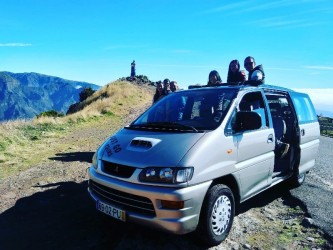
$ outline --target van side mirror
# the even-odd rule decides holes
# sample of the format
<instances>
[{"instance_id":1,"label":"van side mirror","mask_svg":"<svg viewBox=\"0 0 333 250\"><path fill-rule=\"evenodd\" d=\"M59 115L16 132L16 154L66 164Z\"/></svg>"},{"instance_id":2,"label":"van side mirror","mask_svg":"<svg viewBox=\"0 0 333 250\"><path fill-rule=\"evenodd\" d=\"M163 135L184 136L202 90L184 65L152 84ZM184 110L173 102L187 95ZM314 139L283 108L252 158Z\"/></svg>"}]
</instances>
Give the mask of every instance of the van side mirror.
<instances>
[{"instance_id":1,"label":"van side mirror","mask_svg":"<svg viewBox=\"0 0 333 250\"><path fill-rule=\"evenodd\" d=\"M239 132L247 130L255 130L261 128L262 124L262 121L260 116L258 113L249 111L238 111L236 114L236 120L233 129L234 131Z\"/></svg>"}]
</instances>

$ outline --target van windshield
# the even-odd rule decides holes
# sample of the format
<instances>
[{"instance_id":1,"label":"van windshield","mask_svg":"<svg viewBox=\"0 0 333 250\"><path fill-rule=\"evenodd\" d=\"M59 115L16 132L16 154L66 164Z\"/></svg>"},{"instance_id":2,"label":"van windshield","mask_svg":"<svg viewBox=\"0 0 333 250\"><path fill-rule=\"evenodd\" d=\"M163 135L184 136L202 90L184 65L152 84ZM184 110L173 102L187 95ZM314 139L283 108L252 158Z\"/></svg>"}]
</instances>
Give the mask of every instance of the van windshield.
<instances>
[{"instance_id":1,"label":"van windshield","mask_svg":"<svg viewBox=\"0 0 333 250\"><path fill-rule=\"evenodd\" d=\"M216 129L223 120L230 107L233 100L236 96L239 89L235 88L227 88L221 87L219 88L205 88L193 90L181 91L169 94L156 103L128 127L131 129L142 129L168 131L197 132Z\"/></svg>"}]
</instances>

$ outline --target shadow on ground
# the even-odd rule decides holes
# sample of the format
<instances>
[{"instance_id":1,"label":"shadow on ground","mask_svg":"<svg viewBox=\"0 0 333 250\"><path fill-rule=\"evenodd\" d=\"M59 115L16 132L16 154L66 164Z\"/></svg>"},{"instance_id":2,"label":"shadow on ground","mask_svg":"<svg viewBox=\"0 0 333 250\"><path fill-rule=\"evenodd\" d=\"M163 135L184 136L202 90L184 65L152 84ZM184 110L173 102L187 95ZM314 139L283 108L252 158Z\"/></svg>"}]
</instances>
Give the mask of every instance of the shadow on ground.
<instances>
[{"instance_id":1,"label":"shadow on ground","mask_svg":"<svg viewBox=\"0 0 333 250\"><path fill-rule=\"evenodd\" d=\"M279 198L282 198L284 204L293 207L299 206L305 213L306 214L308 214L307 209L304 203L299 199L295 197L291 194L290 189L286 183L284 182L274 186L267 190L257 195L241 204L239 211L239 213L243 213L254 207L263 207L267 205L275 200Z\"/></svg>"},{"instance_id":2,"label":"shadow on ground","mask_svg":"<svg viewBox=\"0 0 333 250\"><path fill-rule=\"evenodd\" d=\"M118 226L116 229L111 228L104 228L97 216L93 203L87 193L87 181L80 184L73 182L63 182L46 185L44 188L54 186L46 191L36 193L30 197L22 198L11 208L4 212L0 216L0 226L1 230L0 239L0 249L87 249L102 248L103 244L107 244L110 248L114 247L121 238L122 228ZM104 234L99 234L100 230Z\"/></svg>"},{"instance_id":3,"label":"shadow on ground","mask_svg":"<svg viewBox=\"0 0 333 250\"><path fill-rule=\"evenodd\" d=\"M92 162L92 158L94 154L94 152L70 152L66 153L57 153L55 157L51 157L48 159L52 160L66 162L71 162L78 161L91 163Z\"/></svg>"},{"instance_id":4,"label":"shadow on ground","mask_svg":"<svg viewBox=\"0 0 333 250\"><path fill-rule=\"evenodd\" d=\"M87 181L81 183L69 182L60 182L41 186L46 189L31 196L19 199L15 205L0 215L0 249L208 249L190 234L182 236L168 234L133 224L120 222L98 215L95 209L95 204L90 198L87 192ZM294 200L288 191L277 187L267 191L252 199L242 204L240 212L243 213L254 207L261 207L266 205L275 199L281 197L285 200L285 196L292 204L300 202Z\"/></svg>"}]
</instances>

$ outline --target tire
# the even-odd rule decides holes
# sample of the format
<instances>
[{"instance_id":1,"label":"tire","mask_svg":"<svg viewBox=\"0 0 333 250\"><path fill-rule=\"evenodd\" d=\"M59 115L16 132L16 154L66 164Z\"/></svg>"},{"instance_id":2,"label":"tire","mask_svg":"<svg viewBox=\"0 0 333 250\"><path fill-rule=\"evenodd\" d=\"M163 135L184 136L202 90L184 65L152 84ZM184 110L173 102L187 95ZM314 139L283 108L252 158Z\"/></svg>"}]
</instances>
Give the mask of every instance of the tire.
<instances>
[{"instance_id":1,"label":"tire","mask_svg":"<svg viewBox=\"0 0 333 250\"><path fill-rule=\"evenodd\" d=\"M202 207L198 227L196 231L197 235L207 244L210 246L215 246L221 243L228 235L230 231L233 221L235 213L235 203L233 194L231 190L226 185L219 184L210 188L207 193Z\"/></svg>"}]
</instances>

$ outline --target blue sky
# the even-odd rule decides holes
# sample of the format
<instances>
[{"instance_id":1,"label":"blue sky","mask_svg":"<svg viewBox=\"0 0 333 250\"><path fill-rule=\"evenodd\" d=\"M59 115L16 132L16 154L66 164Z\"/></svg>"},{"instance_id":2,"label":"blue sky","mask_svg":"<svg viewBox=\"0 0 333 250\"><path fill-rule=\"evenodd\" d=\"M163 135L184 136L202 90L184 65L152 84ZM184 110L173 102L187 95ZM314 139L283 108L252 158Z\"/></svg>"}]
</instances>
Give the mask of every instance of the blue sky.
<instances>
[{"instance_id":1,"label":"blue sky","mask_svg":"<svg viewBox=\"0 0 333 250\"><path fill-rule=\"evenodd\" d=\"M0 0L1 11L0 26L0 71L10 71L15 73L34 72L61 77L66 79L91 82L100 85L104 85L119 78L130 74L130 63L135 59L137 66L137 74L147 75L153 81L162 80L167 77L177 81L184 88L191 84L207 82L209 72L215 68L220 74L224 82L227 77L227 68L231 60L238 59L243 70L243 61L246 56L252 55L258 64L263 64L266 75L266 83L297 89L322 89L333 88L333 0L283 0L279 1L249 0L244 1L202 0L181 1L169 0L150 1L146 0L137 1L77 0ZM328 102L332 104L333 111L333 95Z\"/></svg>"}]
</instances>

